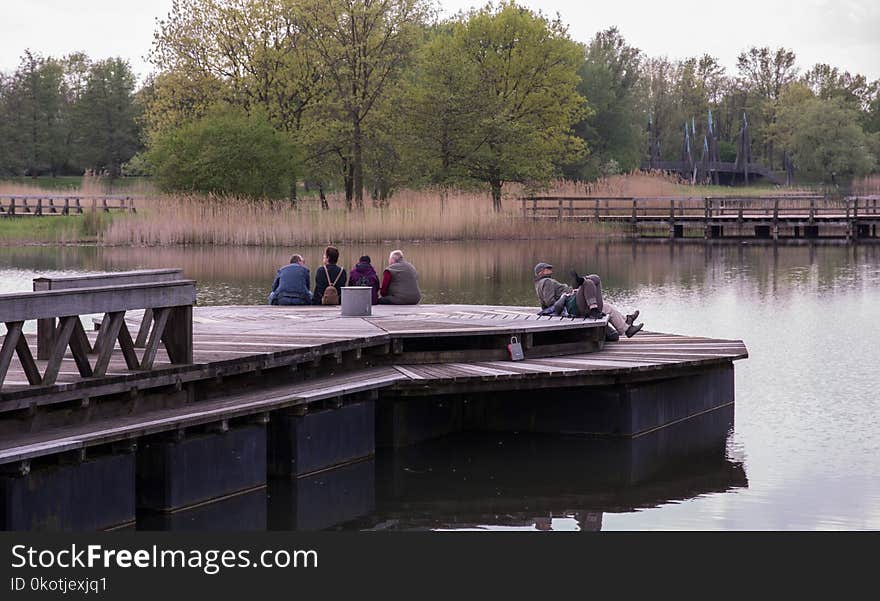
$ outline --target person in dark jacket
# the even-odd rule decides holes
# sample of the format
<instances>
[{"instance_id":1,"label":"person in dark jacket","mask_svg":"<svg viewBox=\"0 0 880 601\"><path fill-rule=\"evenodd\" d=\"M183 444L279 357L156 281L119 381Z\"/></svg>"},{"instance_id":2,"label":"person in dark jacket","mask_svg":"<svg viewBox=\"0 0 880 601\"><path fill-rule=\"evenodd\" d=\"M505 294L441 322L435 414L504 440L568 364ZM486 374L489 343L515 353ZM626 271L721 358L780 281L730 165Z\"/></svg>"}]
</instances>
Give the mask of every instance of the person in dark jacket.
<instances>
[{"instance_id":1,"label":"person in dark jacket","mask_svg":"<svg viewBox=\"0 0 880 601\"><path fill-rule=\"evenodd\" d=\"M315 281L315 288L313 298L313 304L321 305L323 296L328 285L333 284L337 289L341 299L341 291L338 289L346 283L346 271L337 265L339 257L339 250L333 246L327 246L324 252L323 259L323 265L316 270Z\"/></svg>"},{"instance_id":2,"label":"person in dark jacket","mask_svg":"<svg viewBox=\"0 0 880 601\"><path fill-rule=\"evenodd\" d=\"M410 305L418 304L422 298L418 282L418 274L413 265L405 260L401 250L393 250L389 256L389 265L385 268L380 289L380 296L378 304Z\"/></svg>"},{"instance_id":3,"label":"person in dark jacket","mask_svg":"<svg viewBox=\"0 0 880 601\"><path fill-rule=\"evenodd\" d=\"M349 275L348 286L368 286L372 288L372 305L378 304L378 296L380 285L378 276L371 263L371 258L365 255L360 257L359 261L351 271Z\"/></svg>"},{"instance_id":4,"label":"person in dark jacket","mask_svg":"<svg viewBox=\"0 0 880 601\"><path fill-rule=\"evenodd\" d=\"M294 253L290 260L290 264L279 269L273 283L269 298L269 305L307 305L312 303L312 297L310 290L310 276L309 271L302 256Z\"/></svg>"}]
</instances>

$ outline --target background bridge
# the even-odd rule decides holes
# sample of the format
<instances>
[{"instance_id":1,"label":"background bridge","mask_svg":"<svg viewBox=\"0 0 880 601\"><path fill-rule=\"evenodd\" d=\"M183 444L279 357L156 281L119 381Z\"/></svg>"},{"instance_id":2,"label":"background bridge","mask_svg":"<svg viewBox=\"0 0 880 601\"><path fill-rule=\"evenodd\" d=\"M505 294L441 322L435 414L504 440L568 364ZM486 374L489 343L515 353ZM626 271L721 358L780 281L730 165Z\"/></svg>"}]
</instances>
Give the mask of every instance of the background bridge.
<instances>
[{"instance_id":1,"label":"background bridge","mask_svg":"<svg viewBox=\"0 0 880 601\"><path fill-rule=\"evenodd\" d=\"M525 219L562 221L566 220L627 225L632 236L682 238L687 236L707 238L750 237L767 239L837 237L853 240L877 239L878 209L879 196L866 196L837 198L803 194L755 197L720 196L716 197L579 197L533 196L520 199L522 215Z\"/></svg>"}]
</instances>

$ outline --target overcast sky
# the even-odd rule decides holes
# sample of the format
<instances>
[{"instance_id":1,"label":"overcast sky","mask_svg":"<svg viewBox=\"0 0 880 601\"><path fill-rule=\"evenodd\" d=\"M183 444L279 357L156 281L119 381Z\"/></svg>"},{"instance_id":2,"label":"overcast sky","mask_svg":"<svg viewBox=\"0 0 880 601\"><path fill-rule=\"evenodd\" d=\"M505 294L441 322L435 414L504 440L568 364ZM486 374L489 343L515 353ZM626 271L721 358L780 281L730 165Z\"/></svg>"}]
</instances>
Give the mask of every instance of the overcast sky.
<instances>
[{"instance_id":1,"label":"overcast sky","mask_svg":"<svg viewBox=\"0 0 880 601\"><path fill-rule=\"evenodd\" d=\"M880 0L740 0L733 2L718 0L604 0L600 2L585 0L519 0L523 4L551 15L560 14L574 39L586 42L598 31L616 25L629 42L652 56L665 55L673 59L709 53L717 57L732 72L735 68L736 54L752 45L785 46L795 51L802 69L821 61L876 79L880 77ZM44 55L59 56L79 50L94 58L120 56L130 61L136 73L143 78L151 69L145 58L151 44L156 19L167 16L172 0L0 0L0 70L9 72L15 69L24 50L29 48ZM471 0L442 0L440 4L445 16L480 3Z\"/></svg>"}]
</instances>

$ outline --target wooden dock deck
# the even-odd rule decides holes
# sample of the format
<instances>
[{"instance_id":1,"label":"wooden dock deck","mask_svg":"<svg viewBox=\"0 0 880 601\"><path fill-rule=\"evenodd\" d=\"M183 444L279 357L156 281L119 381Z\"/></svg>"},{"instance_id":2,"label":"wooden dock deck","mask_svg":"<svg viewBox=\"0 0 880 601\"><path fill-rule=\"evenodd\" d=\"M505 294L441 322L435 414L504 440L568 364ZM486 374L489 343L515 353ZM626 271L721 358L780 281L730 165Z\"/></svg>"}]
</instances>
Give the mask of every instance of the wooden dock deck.
<instances>
[{"instance_id":1,"label":"wooden dock deck","mask_svg":"<svg viewBox=\"0 0 880 601\"><path fill-rule=\"evenodd\" d=\"M455 305L425 305L409 307L376 306L372 318L342 318L337 307L196 307L193 318L193 365L183 367L172 365L164 351L159 352L152 372L141 373L128 369L118 349L104 379L81 378L70 353L65 358L56 384L50 387L29 387L20 365L13 365L0 397L0 416L17 411L35 412L89 399L95 396L178 384L264 370L302 362L314 367L329 358L332 368L326 376L317 371L311 378L169 408L146 408L131 415L128 403L121 405L119 415L13 434L8 428L0 431L0 464L147 435L152 433L246 416L361 392L389 389L403 396L436 395L478 390L495 391L578 386L597 386L623 381L634 382L727 363L747 357L747 351L742 342L646 332L579 353L571 351L585 342L567 343L569 353L559 354L559 344L547 345L548 351L518 362L500 358L506 347L457 350L442 344L439 350L417 350L407 356L405 341L428 337L434 342L447 335L470 345L479 334L492 339L514 335L562 334L567 330L604 330L604 321L537 316L534 308ZM343 353L365 359L362 366L354 364L345 370ZM459 353L473 357L481 353L484 360L438 360ZM140 322L138 313L130 316L132 326ZM370 360L365 353L370 350L377 352ZM98 334L90 332L92 343Z\"/></svg>"},{"instance_id":2,"label":"wooden dock deck","mask_svg":"<svg viewBox=\"0 0 880 601\"><path fill-rule=\"evenodd\" d=\"M536 308L468 305L422 305L404 307L375 306L370 317L341 317L339 307L222 306L192 308L192 362L172 362L166 350L159 347L149 368L132 369L118 342L110 354L106 371L101 377L83 377L84 358L67 351L51 385L32 384L19 358L12 358L0 394L0 488L29 501L11 505L18 513L0 517L0 527L17 527L50 514L81 529L125 522L135 504L105 508L78 507L76 516L59 518L54 496L70 494L64 470L78 469L82 486L124 488L137 475L140 490L165 490L170 498L137 498L138 507L164 511L265 484L267 474L299 477L371 455L377 445L399 446L465 429L600 433L631 437L733 404L732 362L749 356L742 342L647 332L616 342L604 342L607 321L538 316ZM36 358L37 335L28 334L3 348L7 357L25 341ZM511 362L506 346L514 335L523 344L525 360ZM206 479L224 473L224 481L192 482L192 470L203 471ZM130 311L124 317L132 331L141 323L142 312ZM100 345L99 332L87 331L88 346ZM212 457L213 465L190 465L194 457ZM34 364L41 373L50 361L35 359ZM155 478L169 478L160 487Z\"/></svg>"}]
</instances>

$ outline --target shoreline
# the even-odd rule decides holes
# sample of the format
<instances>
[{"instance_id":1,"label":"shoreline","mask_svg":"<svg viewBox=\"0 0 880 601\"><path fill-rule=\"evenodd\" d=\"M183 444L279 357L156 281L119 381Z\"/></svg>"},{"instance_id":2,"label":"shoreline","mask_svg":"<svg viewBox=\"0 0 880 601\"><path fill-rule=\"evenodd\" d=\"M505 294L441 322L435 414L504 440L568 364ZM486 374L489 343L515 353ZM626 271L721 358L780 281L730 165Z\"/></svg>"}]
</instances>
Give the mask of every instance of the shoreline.
<instances>
[{"instance_id":1,"label":"shoreline","mask_svg":"<svg viewBox=\"0 0 880 601\"><path fill-rule=\"evenodd\" d=\"M848 241L843 237L831 237L807 239L803 238L784 238L777 240L748 237L736 237L707 239L700 237L670 238L666 236L641 236L643 237L590 235L577 237L567 236L528 237L516 238L475 238L432 240L417 239L375 240L347 240L331 241L335 245L374 244L399 245L425 245L429 244L444 245L474 243L500 243L514 241L528 242L564 240L569 241L581 240L589 241L628 242L636 244L677 245L682 244L692 245L731 246L749 245L762 246L840 246L876 245L880 242L880 238L866 238L856 242ZM179 248L179 249L220 247L227 248L276 248L295 247L318 248L326 244L289 244L285 245L269 244L234 244L230 243L216 244L199 243L143 244L102 243L98 241L74 241L0 240L0 249L20 247L39 248L72 248L76 247L99 248Z\"/></svg>"}]
</instances>

